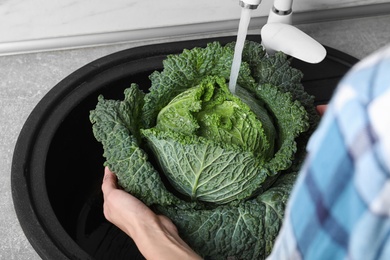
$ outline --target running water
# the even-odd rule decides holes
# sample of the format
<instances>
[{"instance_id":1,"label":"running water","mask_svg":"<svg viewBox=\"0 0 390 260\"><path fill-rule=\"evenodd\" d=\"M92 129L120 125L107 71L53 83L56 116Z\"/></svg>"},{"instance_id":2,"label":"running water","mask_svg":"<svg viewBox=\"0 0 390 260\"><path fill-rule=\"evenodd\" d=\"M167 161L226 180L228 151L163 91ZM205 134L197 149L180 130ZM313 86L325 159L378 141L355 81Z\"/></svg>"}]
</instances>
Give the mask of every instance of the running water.
<instances>
[{"instance_id":1,"label":"running water","mask_svg":"<svg viewBox=\"0 0 390 260\"><path fill-rule=\"evenodd\" d=\"M229 90L234 94L235 92L237 81L238 76L241 64L242 57L242 53L244 46L245 41L251 17L251 9L243 8L242 8L236 43L231 71L229 83Z\"/></svg>"}]
</instances>

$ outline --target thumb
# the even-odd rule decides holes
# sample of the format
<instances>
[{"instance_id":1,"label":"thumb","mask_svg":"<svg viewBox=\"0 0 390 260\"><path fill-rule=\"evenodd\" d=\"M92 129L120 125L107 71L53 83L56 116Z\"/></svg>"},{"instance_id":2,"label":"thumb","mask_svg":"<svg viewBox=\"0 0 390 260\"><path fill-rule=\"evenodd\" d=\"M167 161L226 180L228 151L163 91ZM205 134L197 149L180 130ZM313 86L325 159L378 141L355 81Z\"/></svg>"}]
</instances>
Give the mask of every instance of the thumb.
<instances>
[{"instance_id":1,"label":"thumb","mask_svg":"<svg viewBox=\"0 0 390 260\"><path fill-rule=\"evenodd\" d=\"M104 172L104 176L102 186L102 190L105 194L109 192L110 190L117 189L117 180L115 174L109 170L109 169L106 165Z\"/></svg>"}]
</instances>

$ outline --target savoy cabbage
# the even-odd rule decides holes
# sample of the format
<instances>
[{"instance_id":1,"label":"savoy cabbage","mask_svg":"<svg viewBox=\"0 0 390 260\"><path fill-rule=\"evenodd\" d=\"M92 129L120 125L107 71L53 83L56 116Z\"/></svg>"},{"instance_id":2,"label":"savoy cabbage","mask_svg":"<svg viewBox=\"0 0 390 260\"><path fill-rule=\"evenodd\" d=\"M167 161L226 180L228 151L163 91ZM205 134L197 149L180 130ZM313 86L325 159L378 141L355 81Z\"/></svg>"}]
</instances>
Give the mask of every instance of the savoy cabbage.
<instances>
[{"instance_id":1,"label":"savoy cabbage","mask_svg":"<svg viewBox=\"0 0 390 260\"><path fill-rule=\"evenodd\" d=\"M205 48L195 48L176 55L169 55L163 63L163 70L150 74L151 85L150 92L145 95L135 83L125 90L124 101L107 100L100 96L95 110L91 111L90 116L95 137L103 145L106 164L117 175L119 184L127 191L137 197L158 213L167 215L177 226L181 235L190 246L201 255L214 259L225 259L230 256L239 259L263 259L269 254L280 227L289 194L302 160L307 139L316 126L318 119L314 106L314 99L305 92L301 83L302 73L291 67L287 58L282 52L268 57L259 43L247 41L243 53L243 61L239 74L236 94L230 93L227 85L234 51L234 42L223 47L217 42L211 43Z\"/></svg>"}]
</instances>

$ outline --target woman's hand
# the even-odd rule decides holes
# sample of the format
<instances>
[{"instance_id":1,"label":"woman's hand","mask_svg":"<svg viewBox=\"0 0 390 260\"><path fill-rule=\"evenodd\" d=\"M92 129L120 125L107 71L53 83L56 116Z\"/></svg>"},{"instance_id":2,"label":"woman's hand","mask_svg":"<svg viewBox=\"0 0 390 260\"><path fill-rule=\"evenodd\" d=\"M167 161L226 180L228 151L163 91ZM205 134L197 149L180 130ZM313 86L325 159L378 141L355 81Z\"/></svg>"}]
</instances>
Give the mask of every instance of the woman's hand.
<instances>
[{"instance_id":1,"label":"woman's hand","mask_svg":"<svg viewBox=\"0 0 390 260\"><path fill-rule=\"evenodd\" d=\"M316 106L316 109L318 113L322 116L325 112L327 108L327 105L320 105Z\"/></svg>"},{"instance_id":2,"label":"woman's hand","mask_svg":"<svg viewBox=\"0 0 390 260\"><path fill-rule=\"evenodd\" d=\"M157 259L201 259L179 236L176 226L166 217L161 215L157 215L138 199L126 192L120 189L117 185L116 176L106 166L102 187L104 198L104 214L107 220L114 224L131 237L144 257L150 260Z\"/></svg>"}]
</instances>

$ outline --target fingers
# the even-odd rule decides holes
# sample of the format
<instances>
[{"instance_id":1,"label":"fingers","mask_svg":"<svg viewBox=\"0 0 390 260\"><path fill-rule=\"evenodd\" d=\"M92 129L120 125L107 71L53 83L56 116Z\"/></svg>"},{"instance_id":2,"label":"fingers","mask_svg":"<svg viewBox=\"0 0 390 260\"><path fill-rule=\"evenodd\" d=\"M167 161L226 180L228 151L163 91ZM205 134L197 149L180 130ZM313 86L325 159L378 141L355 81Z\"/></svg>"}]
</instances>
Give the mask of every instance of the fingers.
<instances>
[{"instance_id":1,"label":"fingers","mask_svg":"<svg viewBox=\"0 0 390 260\"><path fill-rule=\"evenodd\" d=\"M115 194L116 194L118 189L117 186L117 180L116 175L112 172L110 171L108 167L105 167L103 180L101 188L103 193L104 200L103 207L103 212L106 219L111 222L115 222L115 218L117 210L116 211L116 206L118 206L114 203L117 199L112 199Z\"/></svg>"},{"instance_id":2,"label":"fingers","mask_svg":"<svg viewBox=\"0 0 390 260\"><path fill-rule=\"evenodd\" d=\"M322 116L325 112L327 108L327 105L318 105L316 108L317 112Z\"/></svg>"}]
</instances>

